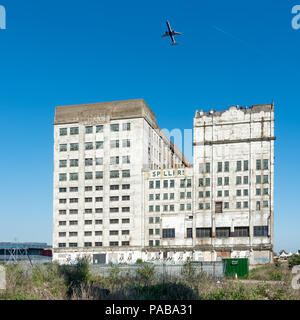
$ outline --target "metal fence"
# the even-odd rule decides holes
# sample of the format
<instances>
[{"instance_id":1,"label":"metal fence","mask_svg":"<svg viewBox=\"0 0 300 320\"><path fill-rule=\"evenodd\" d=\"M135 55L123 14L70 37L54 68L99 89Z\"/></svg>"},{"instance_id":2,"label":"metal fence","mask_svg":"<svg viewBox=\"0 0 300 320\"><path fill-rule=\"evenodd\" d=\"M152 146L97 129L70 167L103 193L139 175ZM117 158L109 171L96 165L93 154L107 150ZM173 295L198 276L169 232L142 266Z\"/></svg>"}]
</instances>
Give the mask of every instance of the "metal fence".
<instances>
[{"instance_id":1,"label":"metal fence","mask_svg":"<svg viewBox=\"0 0 300 320\"><path fill-rule=\"evenodd\" d=\"M198 274L204 273L209 276L219 279L224 277L223 265L222 261L218 261L214 262L203 262L191 263L192 268L195 272L195 275L200 275ZM177 277L181 277L183 273L184 269L184 264L152 264L155 268L155 272L156 276L166 277L170 278ZM112 269L111 265L101 265L90 265L91 272L96 275L107 277ZM117 265L120 272L120 275L124 276L128 275L135 276L137 269L141 267L141 264L123 265Z\"/></svg>"}]
</instances>

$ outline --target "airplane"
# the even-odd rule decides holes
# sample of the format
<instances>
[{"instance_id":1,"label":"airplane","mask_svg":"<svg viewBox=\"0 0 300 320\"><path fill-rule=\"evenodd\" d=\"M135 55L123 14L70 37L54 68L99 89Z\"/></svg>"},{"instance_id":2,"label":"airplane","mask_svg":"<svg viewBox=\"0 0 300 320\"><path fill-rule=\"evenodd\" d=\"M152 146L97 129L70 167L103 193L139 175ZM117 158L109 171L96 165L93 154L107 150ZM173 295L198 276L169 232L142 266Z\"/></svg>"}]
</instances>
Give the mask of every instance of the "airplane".
<instances>
[{"instance_id":1,"label":"airplane","mask_svg":"<svg viewBox=\"0 0 300 320\"><path fill-rule=\"evenodd\" d=\"M170 25L168 21L166 21L167 27L168 27L168 31L164 32L166 33L161 36L163 37L170 36L170 37L172 41L171 45L177 45L177 44L174 38L174 35L181 35L184 33L175 32L177 31L172 30Z\"/></svg>"}]
</instances>

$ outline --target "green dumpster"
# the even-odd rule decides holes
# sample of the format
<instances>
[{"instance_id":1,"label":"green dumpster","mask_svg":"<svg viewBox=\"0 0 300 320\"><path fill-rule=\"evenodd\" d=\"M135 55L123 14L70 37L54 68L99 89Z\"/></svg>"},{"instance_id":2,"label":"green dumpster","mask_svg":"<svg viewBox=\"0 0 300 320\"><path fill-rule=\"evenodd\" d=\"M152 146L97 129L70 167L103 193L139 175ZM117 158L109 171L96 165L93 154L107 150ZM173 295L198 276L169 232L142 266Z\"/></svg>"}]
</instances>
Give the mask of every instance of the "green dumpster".
<instances>
[{"instance_id":1,"label":"green dumpster","mask_svg":"<svg viewBox=\"0 0 300 320\"><path fill-rule=\"evenodd\" d=\"M248 260L247 258L240 258L234 259L230 258L232 259L223 259L223 271L225 276L230 278L234 278L236 273L238 278L243 278L247 276L248 276L249 271Z\"/></svg>"}]
</instances>

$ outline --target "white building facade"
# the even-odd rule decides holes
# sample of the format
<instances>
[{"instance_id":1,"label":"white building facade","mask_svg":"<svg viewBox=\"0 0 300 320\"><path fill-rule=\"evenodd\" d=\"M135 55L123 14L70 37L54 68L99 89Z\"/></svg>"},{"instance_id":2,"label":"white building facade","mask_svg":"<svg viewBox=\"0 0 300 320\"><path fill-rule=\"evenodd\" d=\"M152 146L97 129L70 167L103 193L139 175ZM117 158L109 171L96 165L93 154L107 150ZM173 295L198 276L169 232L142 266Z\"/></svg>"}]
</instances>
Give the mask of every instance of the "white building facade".
<instances>
[{"instance_id":1,"label":"white building facade","mask_svg":"<svg viewBox=\"0 0 300 320\"><path fill-rule=\"evenodd\" d=\"M197 112L194 121L194 167L189 163L178 149L157 125L155 115L142 99L72 106L56 107L54 133L53 259L65 264L81 256L89 256L94 264L113 262L134 263L137 259L156 262L167 261L171 263L182 262L188 258L198 261L213 261L226 257L248 257L251 263L271 262L273 249L273 186L274 164L274 105L253 106L246 109L233 107L223 112Z\"/></svg>"}]
</instances>

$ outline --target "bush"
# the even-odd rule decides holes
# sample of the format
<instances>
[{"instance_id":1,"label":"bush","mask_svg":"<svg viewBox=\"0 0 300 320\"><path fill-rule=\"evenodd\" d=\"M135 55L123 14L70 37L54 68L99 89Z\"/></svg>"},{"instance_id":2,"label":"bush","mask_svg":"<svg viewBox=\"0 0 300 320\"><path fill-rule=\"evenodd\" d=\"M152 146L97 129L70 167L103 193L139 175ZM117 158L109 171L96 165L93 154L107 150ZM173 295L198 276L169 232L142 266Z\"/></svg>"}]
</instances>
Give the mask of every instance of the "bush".
<instances>
[{"instance_id":1,"label":"bush","mask_svg":"<svg viewBox=\"0 0 300 320\"><path fill-rule=\"evenodd\" d=\"M137 278L145 285L149 285L154 279L155 273L155 269L154 265L143 263L136 271Z\"/></svg>"},{"instance_id":2,"label":"bush","mask_svg":"<svg viewBox=\"0 0 300 320\"><path fill-rule=\"evenodd\" d=\"M191 282L195 279L196 273L196 268L193 266L191 261L189 259L183 266L181 273L181 274L185 281Z\"/></svg>"},{"instance_id":3,"label":"bush","mask_svg":"<svg viewBox=\"0 0 300 320\"><path fill-rule=\"evenodd\" d=\"M292 255L292 256L288 258L288 266L291 270L293 267L293 266L300 265L300 255L295 255L296 254Z\"/></svg>"}]
</instances>

